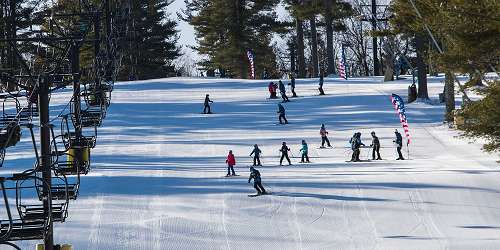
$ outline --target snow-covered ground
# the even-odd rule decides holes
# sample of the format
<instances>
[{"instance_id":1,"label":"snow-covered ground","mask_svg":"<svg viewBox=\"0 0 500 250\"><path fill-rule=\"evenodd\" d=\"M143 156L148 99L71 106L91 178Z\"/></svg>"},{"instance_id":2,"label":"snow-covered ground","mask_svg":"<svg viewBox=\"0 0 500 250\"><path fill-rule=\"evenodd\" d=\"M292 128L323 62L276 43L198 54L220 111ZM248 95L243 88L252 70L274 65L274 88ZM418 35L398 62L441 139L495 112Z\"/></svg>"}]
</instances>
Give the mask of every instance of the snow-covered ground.
<instances>
[{"instance_id":1,"label":"snow-covered ground","mask_svg":"<svg viewBox=\"0 0 500 250\"><path fill-rule=\"evenodd\" d=\"M409 161L395 161L396 153L392 142L395 128L402 129L390 101L390 93L396 93L406 96L408 80L382 84L379 78L327 79L325 87L326 96L317 96L317 80L298 80L296 91L300 97L285 105L290 125L277 125L277 100L267 100L267 82L212 79L173 79L118 83L113 94L113 103L103 127L99 130L98 145L92 153L93 171L83 178L79 199L71 203L67 223L55 224L55 239L57 243L72 243L75 249L377 249L500 249L500 174L497 155L489 155L482 152L479 143L471 144L457 137L457 132L442 124L443 106L418 103L408 105L407 111L412 139ZM363 141L370 145L370 131L376 131L381 140L383 161L347 163L350 152L347 142L355 131L361 132ZM273 195L250 198L246 196L255 192L247 180L252 144L260 144L264 156L261 171L264 185ZM0 171L4 174L29 168L34 161L27 132L18 147L8 149L5 165ZM283 140L292 147L294 166L279 167L278 150ZM242 176L225 179L225 155L232 149L237 159L236 171ZM334 149L317 149L320 143L319 130L321 123L326 123ZM303 138L309 143L312 164L298 164L299 146ZM207 92L215 102L212 107L215 114L209 116L200 114L204 97ZM431 78L429 88L433 101L443 87L440 78ZM68 99L68 93L52 96L56 114ZM23 249L34 249L34 242L19 243ZM369 151L363 150L362 158L367 159Z\"/></svg>"}]
</instances>

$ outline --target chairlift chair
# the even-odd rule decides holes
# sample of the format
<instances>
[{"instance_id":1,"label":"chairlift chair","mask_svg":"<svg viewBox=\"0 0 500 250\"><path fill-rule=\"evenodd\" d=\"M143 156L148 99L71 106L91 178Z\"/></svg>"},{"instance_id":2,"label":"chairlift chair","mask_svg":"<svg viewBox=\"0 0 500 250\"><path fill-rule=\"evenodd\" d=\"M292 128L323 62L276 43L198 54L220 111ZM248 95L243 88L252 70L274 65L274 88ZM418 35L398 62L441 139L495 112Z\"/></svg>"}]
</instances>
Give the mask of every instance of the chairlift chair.
<instances>
[{"instance_id":1,"label":"chairlift chair","mask_svg":"<svg viewBox=\"0 0 500 250\"><path fill-rule=\"evenodd\" d=\"M27 215L31 213L24 210L21 197L20 197L22 189L35 189L34 185L25 185L27 180L33 180L38 178L27 174L24 173L20 174L14 174L13 177L7 178L0 178L0 184L4 198L4 203L8 218L5 220L0 220L0 242L27 240L37 240L44 239L48 231L50 222L52 219L51 207L48 213L38 213L36 217L34 216L30 218ZM10 208L9 201L5 191L10 189L16 189L16 206L19 214L19 218L13 218ZM6 188L4 182L6 181L15 181L15 188ZM43 203L39 201L43 205Z\"/></svg>"}]
</instances>

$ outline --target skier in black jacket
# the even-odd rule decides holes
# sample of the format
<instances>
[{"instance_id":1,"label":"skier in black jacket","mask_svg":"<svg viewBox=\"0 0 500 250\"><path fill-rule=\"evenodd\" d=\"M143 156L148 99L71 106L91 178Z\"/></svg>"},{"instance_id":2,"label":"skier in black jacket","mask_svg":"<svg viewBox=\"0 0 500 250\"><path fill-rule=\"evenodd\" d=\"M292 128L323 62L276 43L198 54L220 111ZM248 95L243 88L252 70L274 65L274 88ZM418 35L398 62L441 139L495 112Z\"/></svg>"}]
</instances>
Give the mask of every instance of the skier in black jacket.
<instances>
[{"instance_id":1,"label":"skier in black jacket","mask_svg":"<svg viewBox=\"0 0 500 250\"><path fill-rule=\"evenodd\" d=\"M291 164L292 166L290 159L288 155L288 153L290 150L289 146L288 148L285 141L284 143L283 141L282 146L280 150L281 154L280 162L280 166L282 166L283 159L285 159L286 158L290 166Z\"/></svg>"},{"instance_id":2,"label":"skier in black jacket","mask_svg":"<svg viewBox=\"0 0 500 250\"><path fill-rule=\"evenodd\" d=\"M285 115L286 111L285 113L285 108L280 104L278 104L278 109L279 109L277 113L279 114L279 123L282 124L283 124L282 120L284 120L284 123L287 124L288 124L288 122Z\"/></svg>"},{"instance_id":3,"label":"skier in black jacket","mask_svg":"<svg viewBox=\"0 0 500 250\"><path fill-rule=\"evenodd\" d=\"M254 187L256 190L258 195L264 194L268 194L267 193L261 182L261 176L259 171L253 167L250 167L250 175L248 181L249 184L252 179L254 180Z\"/></svg>"},{"instance_id":4,"label":"skier in black jacket","mask_svg":"<svg viewBox=\"0 0 500 250\"><path fill-rule=\"evenodd\" d=\"M251 157L253 154L253 166L261 166L260 157L262 151L259 149L257 143L256 145L255 143L254 148L250 155Z\"/></svg>"},{"instance_id":5,"label":"skier in black jacket","mask_svg":"<svg viewBox=\"0 0 500 250\"><path fill-rule=\"evenodd\" d=\"M372 142L371 146L373 147L372 156L372 160L382 160L382 159L380 155L380 143L379 139L376 135L374 131L371 132L372 138ZM375 158L375 157L377 153L377 158Z\"/></svg>"},{"instance_id":6,"label":"skier in black jacket","mask_svg":"<svg viewBox=\"0 0 500 250\"><path fill-rule=\"evenodd\" d=\"M396 139L392 142L396 143L398 156L397 160L404 160L404 158L401 151L402 147L402 137L400 133L399 133L397 129L395 131Z\"/></svg>"},{"instance_id":7,"label":"skier in black jacket","mask_svg":"<svg viewBox=\"0 0 500 250\"><path fill-rule=\"evenodd\" d=\"M210 100L209 95L210 94L206 94L206 97L204 103L204 108L203 113L206 114L211 114L210 102L211 103L212 103L214 102ZM207 111L208 109L208 113Z\"/></svg>"},{"instance_id":8,"label":"skier in black jacket","mask_svg":"<svg viewBox=\"0 0 500 250\"><path fill-rule=\"evenodd\" d=\"M321 95L325 95L323 88L324 80L323 72L321 72L320 75L319 83L319 87L318 89L320 93L318 94Z\"/></svg>"},{"instance_id":9,"label":"skier in black jacket","mask_svg":"<svg viewBox=\"0 0 500 250\"><path fill-rule=\"evenodd\" d=\"M281 102L289 102L289 99L286 94L286 90L285 86L280 79L279 84L279 88L283 101Z\"/></svg>"},{"instance_id":10,"label":"skier in black jacket","mask_svg":"<svg viewBox=\"0 0 500 250\"><path fill-rule=\"evenodd\" d=\"M291 80L289 84L291 87L292 97L297 97L297 95L295 91L295 78L293 74L291 76Z\"/></svg>"}]
</instances>

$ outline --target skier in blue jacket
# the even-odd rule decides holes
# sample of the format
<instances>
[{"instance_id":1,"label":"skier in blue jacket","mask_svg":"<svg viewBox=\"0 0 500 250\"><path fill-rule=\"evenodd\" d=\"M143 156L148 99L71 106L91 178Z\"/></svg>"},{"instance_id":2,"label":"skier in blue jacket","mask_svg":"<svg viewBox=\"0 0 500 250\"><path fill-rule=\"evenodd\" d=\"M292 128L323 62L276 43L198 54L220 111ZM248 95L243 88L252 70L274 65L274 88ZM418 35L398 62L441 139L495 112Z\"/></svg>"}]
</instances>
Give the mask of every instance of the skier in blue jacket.
<instances>
[{"instance_id":1,"label":"skier in blue jacket","mask_svg":"<svg viewBox=\"0 0 500 250\"><path fill-rule=\"evenodd\" d=\"M305 163L305 162L309 163L310 161L309 162L308 151L308 146L305 140L302 140L302 148L300 150L302 154L301 161L301 163ZM304 161L305 160L307 161Z\"/></svg>"}]
</instances>

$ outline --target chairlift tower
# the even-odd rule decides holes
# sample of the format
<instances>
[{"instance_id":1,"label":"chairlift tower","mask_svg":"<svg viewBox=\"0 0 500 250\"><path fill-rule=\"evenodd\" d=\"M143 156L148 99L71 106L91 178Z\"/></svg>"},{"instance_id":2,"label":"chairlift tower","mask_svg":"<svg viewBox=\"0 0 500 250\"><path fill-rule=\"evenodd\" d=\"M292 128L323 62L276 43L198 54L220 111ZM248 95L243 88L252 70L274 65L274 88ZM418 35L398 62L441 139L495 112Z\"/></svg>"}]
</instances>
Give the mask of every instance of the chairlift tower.
<instances>
[{"instance_id":1,"label":"chairlift tower","mask_svg":"<svg viewBox=\"0 0 500 250\"><path fill-rule=\"evenodd\" d=\"M21 28L16 10L29 0L0 0L0 84L14 86L18 93L14 94L10 92L0 94L0 99L14 99L17 104L19 97L27 97L28 108L16 105L17 114L9 116L2 112L1 120L2 124L18 124L23 119L27 119L26 125L30 130L35 151L36 161L34 169L0 180L8 216L8 224L2 224L0 231L0 244L14 245L9 241L43 239L45 250L54 250L53 229L53 221L63 222L67 214L67 204L53 201L63 199L68 203L69 193L66 175L78 175L88 173L90 148L95 147L95 136L110 103L111 93L121 59L119 53L125 43L122 39L127 33L127 20L131 5L122 0L104 0L94 4L84 0L76 0L76 7L69 11L55 9L52 1L39 1L32 14L24 22ZM8 199L5 195L4 181L24 182L29 179L34 180L39 200L44 204L18 215L25 216L16 225L9 210ZM50 120L50 94L69 85L73 85L73 98L69 101L70 113ZM83 47L94 52L90 66L82 70L80 63L80 54ZM40 142L40 155L33 131L32 116L39 115ZM44 222L36 230L24 228L25 219ZM56 119L61 119L61 135L55 136L52 122ZM16 144L11 142L13 131L8 136L1 150L5 153L5 148ZM79 183L71 186L71 199L77 198ZM64 187L51 185L54 178L66 181ZM61 138L64 149L58 151L56 137ZM94 131L94 136L84 135L84 127ZM67 155L69 163L58 158ZM16 206L23 206L19 202L16 196ZM64 165L67 169L54 169ZM85 169L80 168L85 161ZM68 154L72 149L75 154ZM38 108L35 112L32 107Z\"/></svg>"},{"instance_id":2,"label":"chairlift tower","mask_svg":"<svg viewBox=\"0 0 500 250\"><path fill-rule=\"evenodd\" d=\"M370 8L370 13L368 14L361 13L361 21L371 23L372 27L372 32L376 32L377 28L378 22L387 22L388 18L384 16L388 5L381 5L377 4L377 0L371 0L371 5L366 5L364 4L360 5L361 9L363 13L365 8ZM378 55L378 40L376 36L372 33L372 41L374 68L373 72L375 76L383 75L381 71L381 64ZM384 11L379 11L382 7Z\"/></svg>"}]
</instances>

